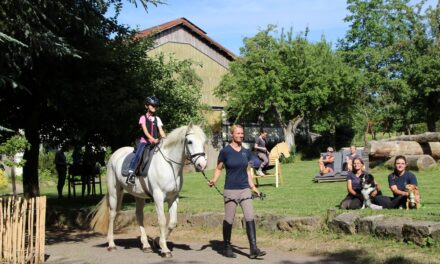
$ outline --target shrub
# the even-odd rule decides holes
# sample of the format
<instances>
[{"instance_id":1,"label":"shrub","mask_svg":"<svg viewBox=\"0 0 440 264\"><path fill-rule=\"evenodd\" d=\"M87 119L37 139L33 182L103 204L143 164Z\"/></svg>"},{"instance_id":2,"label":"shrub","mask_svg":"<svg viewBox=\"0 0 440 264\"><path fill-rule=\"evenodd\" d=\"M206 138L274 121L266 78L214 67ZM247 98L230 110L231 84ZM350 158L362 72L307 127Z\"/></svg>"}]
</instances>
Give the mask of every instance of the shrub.
<instances>
[{"instance_id":1,"label":"shrub","mask_svg":"<svg viewBox=\"0 0 440 264\"><path fill-rule=\"evenodd\" d=\"M8 184L8 179L6 174L4 170L0 169L0 188L3 188L7 186Z\"/></svg>"},{"instance_id":2,"label":"shrub","mask_svg":"<svg viewBox=\"0 0 440 264\"><path fill-rule=\"evenodd\" d=\"M57 175L56 168L54 163L55 153L54 151L42 151L44 152L40 152L39 159L39 179L42 180L56 179Z\"/></svg>"}]
</instances>

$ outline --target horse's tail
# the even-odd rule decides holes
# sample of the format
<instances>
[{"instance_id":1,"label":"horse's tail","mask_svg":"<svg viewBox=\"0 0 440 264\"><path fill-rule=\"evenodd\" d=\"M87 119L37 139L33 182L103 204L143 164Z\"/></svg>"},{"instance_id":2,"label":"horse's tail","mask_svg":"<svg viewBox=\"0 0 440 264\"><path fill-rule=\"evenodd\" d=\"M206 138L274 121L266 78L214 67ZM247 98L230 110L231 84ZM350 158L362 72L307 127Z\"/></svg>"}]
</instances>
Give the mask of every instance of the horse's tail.
<instances>
[{"instance_id":1,"label":"horse's tail","mask_svg":"<svg viewBox=\"0 0 440 264\"><path fill-rule=\"evenodd\" d=\"M90 223L90 228L96 232L104 234L107 233L108 229L109 221L109 194L107 193L103 198L97 205L90 213L91 217L92 217Z\"/></svg>"}]
</instances>

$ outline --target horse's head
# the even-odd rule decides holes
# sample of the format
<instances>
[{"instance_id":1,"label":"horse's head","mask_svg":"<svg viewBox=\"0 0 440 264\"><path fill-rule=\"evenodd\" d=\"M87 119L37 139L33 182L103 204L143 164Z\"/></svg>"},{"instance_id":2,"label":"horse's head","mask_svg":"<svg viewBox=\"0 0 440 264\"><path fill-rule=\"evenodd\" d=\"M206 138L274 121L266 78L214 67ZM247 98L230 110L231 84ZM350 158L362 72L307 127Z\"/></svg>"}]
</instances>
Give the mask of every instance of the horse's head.
<instances>
[{"instance_id":1,"label":"horse's head","mask_svg":"<svg viewBox=\"0 0 440 264\"><path fill-rule=\"evenodd\" d=\"M202 129L198 126L193 125L189 125L185 134L185 143L186 153L189 159L194 165L197 171L204 171L207 165L206 155L204 151L204 146L206 141L206 137Z\"/></svg>"}]
</instances>

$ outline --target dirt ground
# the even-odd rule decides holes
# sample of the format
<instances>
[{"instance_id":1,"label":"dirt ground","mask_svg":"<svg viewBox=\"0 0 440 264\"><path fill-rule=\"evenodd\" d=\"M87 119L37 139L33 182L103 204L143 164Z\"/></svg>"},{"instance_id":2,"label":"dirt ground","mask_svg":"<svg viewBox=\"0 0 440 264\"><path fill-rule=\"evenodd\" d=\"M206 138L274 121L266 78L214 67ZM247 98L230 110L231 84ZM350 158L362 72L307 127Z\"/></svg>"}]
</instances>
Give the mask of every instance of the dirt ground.
<instances>
[{"instance_id":1,"label":"dirt ground","mask_svg":"<svg viewBox=\"0 0 440 264\"><path fill-rule=\"evenodd\" d=\"M277 244L265 243L260 243L259 247L267 252L266 256L256 260L248 259L249 247L245 234L238 230L233 233L233 246L238 258L232 259L226 258L221 255L222 245L220 230L189 230L177 229L171 235L169 244L173 255L172 259L162 259L158 252L148 253L143 253L140 247L139 232L135 229L131 229L115 234L115 242L118 247L117 252L107 252L106 236L87 232L80 232L73 230L48 230L46 237L46 263L72 264L89 263L97 264L118 263L130 264L141 263L252 263L256 261L262 263L354 263L344 257L336 255L312 255L297 252L286 244L277 248ZM158 230L154 228L147 228L147 234L158 234ZM257 240L266 241L263 237Z\"/></svg>"}]
</instances>

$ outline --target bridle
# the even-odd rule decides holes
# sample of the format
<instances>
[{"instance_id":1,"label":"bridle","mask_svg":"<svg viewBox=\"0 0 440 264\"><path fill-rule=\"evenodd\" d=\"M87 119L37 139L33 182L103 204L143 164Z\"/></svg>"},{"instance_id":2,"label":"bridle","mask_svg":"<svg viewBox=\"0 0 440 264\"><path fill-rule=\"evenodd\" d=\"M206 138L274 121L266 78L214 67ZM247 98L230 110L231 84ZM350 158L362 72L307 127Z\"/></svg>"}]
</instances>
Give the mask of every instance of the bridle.
<instances>
[{"instance_id":1,"label":"bridle","mask_svg":"<svg viewBox=\"0 0 440 264\"><path fill-rule=\"evenodd\" d=\"M198 159L206 156L206 153L205 152L201 152L192 154L189 149L188 144L189 144L188 141L187 136L194 133L186 133L185 136L184 146L185 150L185 160L191 161L189 162L194 165L195 165ZM162 151L161 147L158 144L157 148L158 150L162 155L166 161L179 165L183 165L183 163L173 160L165 155Z\"/></svg>"},{"instance_id":2,"label":"bridle","mask_svg":"<svg viewBox=\"0 0 440 264\"><path fill-rule=\"evenodd\" d=\"M186 134L185 135L185 154L186 160L188 160L193 164L195 165L198 159L206 156L206 154L205 152L201 152L192 154L191 153L188 146L189 145L187 137L189 135L194 133L188 133Z\"/></svg>"}]
</instances>

